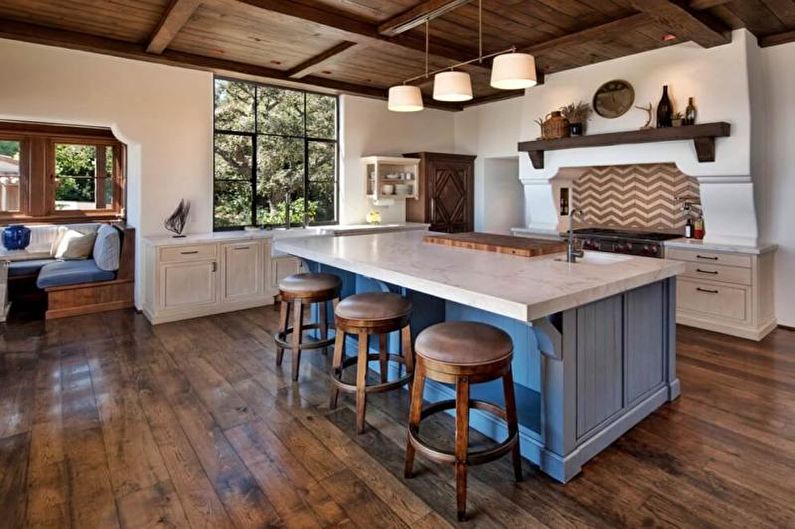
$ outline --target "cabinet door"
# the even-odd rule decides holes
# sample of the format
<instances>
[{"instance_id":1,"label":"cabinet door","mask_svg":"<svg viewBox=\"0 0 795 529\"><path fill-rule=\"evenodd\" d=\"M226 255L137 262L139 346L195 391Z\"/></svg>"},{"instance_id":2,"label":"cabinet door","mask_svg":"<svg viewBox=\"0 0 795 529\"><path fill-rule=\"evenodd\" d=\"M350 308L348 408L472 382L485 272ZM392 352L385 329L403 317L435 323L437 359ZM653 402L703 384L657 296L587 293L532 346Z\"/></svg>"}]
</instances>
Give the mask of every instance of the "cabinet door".
<instances>
[{"instance_id":1,"label":"cabinet door","mask_svg":"<svg viewBox=\"0 0 795 529\"><path fill-rule=\"evenodd\" d=\"M473 183L472 162L439 160L430 162L428 170L428 184L431 231L436 231L452 233L459 232L468 232L473 230L474 217L473 200Z\"/></svg>"},{"instance_id":2,"label":"cabinet door","mask_svg":"<svg viewBox=\"0 0 795 529\"><path fill-rule=\"evenodd\" d=\"M242 242L223 245L223 271L222 298L224 302L230 302L241 301L261 297L261 275L260 271L261 265L261 245L256 242Z\"/></svg>"},{"instance_id":3,"label":"cabinet door","mask_svg":"<svg viewBox=\"0 0 795 529\"><path fill-rule=\"evenodd\" d=\"M290 275L298 273L301 268L301 263L299 259L289 256L274 258L272 264L272 286L274 290L278 290L278 283L284 278Z\"/></svg>"},{"instance_id":4,"label":"cabinet door","mask_svg":"<svg viewBox=\"0 0 795 529\"><path fill-rule=\"evenodd\" d=\"M162 264L159 271L160 289L160 306L167 309L201 305L211 305L216 303L217 299L216 279L217 263L212 261Z\"/></svg>"}]
</instances>

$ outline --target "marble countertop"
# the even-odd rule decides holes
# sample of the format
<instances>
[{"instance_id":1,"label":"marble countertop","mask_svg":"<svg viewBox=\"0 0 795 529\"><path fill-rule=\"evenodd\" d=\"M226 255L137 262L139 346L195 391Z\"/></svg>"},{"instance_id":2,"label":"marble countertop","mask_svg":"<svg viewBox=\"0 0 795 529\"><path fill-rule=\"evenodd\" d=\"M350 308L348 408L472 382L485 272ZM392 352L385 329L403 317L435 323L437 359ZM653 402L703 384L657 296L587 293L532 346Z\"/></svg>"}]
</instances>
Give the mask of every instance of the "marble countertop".
<instances>
[{"instance_id":1,"label":"marble countertop","mask_svg":"<svg viewBox=\"0 0 795 529\"><path fill-rule=\"evenodd\" d=\"M372 232L380 232L418 230L426 230L429 225L421 223L387 223L383 224L363 224L319 226L304 228L279 229L267 230L238 230L213 232L187 235L181 239L168 235L149 236L142 239L153 246L173 246L234 241L269 239L281 239L311 236L354 235Z\"/></svg>"},{"instance_id":2,"label":"marble countertop","mask_svg":"<svg viewBox=\"0 0 795 529\"><path fill-rule=\"evenodd\" d=\"M711 251L741 253L754 255L758 255L773 251L777 249L777 245L772 243L757 245L754 246L705 241L696 239L679 238L667 241L664 244L666 248L678 248Z\"/></svg>"},{"instance_id":3,"label":"marble countertop","mask_svg":"<svg viewBox=\"0 0 795 529\"><path fill-rule=\"evenodd\" d=\"M683 273L686 266L681 262L587 251L586 258L574 264L558 261L564 254L529 258L423 243L424 232L405 231L347 237L311 237L277 240L274 245L278 251L343 269L413 290L523 321L530 321Z\"/></svg>"}]
</instances>

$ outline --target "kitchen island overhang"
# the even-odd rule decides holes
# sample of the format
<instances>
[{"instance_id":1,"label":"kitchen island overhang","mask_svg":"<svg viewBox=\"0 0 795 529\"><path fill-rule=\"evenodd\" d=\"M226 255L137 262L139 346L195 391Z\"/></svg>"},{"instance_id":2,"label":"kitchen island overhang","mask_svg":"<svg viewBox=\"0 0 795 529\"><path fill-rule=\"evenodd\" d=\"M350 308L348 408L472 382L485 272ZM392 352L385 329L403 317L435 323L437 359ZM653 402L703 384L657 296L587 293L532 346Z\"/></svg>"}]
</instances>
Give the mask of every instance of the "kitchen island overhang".
<instances>
[{"instance_id":1,"label":"kitchen island overhang","mask_svg":"<svg viewBox=\"0 0 795 529\"><path fill-rule=\"evenodd\" d=\"M676 376L675 333L675 276L683 271L683 264L664 260L587 252L584 260L574 264L560 261L560 255L526 258L422 243L423 233L397 233L338 238L297 238L276 242L276 249L303 259L311 270L337 273L343 279L343 295L375 290L397 292L413 300L412 335L439 321L462 320L481 321L500 327L511 335L515 349L513 364L519 412L522 455L562 483L577 475L583 464L664 403L679 396L679 383ZM484 412L472 410L472 426L493 439L502 439L507 434L501 422ZM499 385L485 384L472 390L474 396L501 404ZM428 384L424 398L434 401L451 398L453 391L442 384ZM397 337L390 337L390 348L397 348Z\"/></svg>"}]
</instances>

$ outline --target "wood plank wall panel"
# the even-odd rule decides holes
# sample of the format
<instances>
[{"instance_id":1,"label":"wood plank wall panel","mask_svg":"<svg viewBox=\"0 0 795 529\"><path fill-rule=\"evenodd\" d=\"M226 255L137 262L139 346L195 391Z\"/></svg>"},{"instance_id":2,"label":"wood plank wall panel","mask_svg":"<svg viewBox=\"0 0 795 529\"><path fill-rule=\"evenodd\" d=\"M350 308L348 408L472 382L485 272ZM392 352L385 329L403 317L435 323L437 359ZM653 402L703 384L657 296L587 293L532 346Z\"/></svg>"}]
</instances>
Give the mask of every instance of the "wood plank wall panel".
<instances>
[{"instance_id":1,"label":"wood plank wall panel","mask_svg":"<svg viewBox=\"0 0 795 529\"><path fill-rule=\"evenodd\" d=\"M0 4L0 18L7 18L123 40L130 42L144 42L158 23L162 14L168 5L170 0L116 0L112 1L98 0L57 1L45 0L3 0Z\"/></svg>"}]
</instances>

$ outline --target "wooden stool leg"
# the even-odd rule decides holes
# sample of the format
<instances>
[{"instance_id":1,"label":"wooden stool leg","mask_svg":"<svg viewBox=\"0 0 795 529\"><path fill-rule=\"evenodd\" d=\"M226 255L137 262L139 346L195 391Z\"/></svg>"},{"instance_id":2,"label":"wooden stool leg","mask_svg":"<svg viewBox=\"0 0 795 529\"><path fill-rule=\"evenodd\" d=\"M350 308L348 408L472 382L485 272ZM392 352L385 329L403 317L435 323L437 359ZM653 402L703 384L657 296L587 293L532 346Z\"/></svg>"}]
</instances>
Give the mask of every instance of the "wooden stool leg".
<instances>
[{"instance_id":1,"label":"wooden stool leg","mask_svg":"<svg viewBox=\"0 0 795 529\"><path fill-rule=\"evenodd\" d=\"M292 377L293 381L298 381L301 352L301 348L303 329L303 303L299 300L294 300L293 319L293 329L291 345L292 351Z\"/></svg>"},{"instance_id":2,"label":"wooden stool leg","mask_svg":"<svg viewBox=\"0 0 795 529\"><path fill-rule=\"evenodd\" d=\"M338 330L336 333L332 365L331 376L336 379L341 379L342 375L342 365L345 340L345 333ZM329 405L330 409L336 409L338 401L339 389L336 385L332 384L331 389Z\"/></svg>"},{"instance_id":3,"label":"wooden stool leg","mask_svg":"<svg viewBox=\"0 0 795 529\"><path fill-rule=\"evenodd\" d=\"M388 345L388 334L379 334L379 357L380 379L382 383L387 382L388 378L387 376L388 372L388 353L387 349Z\"/></svg>"},{"instance_id":4,"label":"wooden stool leg","mask_svg":"<svg viewBox=\"0 0 795 529\"><path fill-rule=\"evenodd\" d=\"M419 361L414 376L414 382L411 391L411 397L409 417L409 428L414 427L416 433L418 432L421 419L421 415L423 403L423 396L425 381L424 367ZM407 442L404 472L404 477L408 479L413 476L413 465L415 454L415 449L407 436Z\"/></svg>"},{"instance_id":5,"label":"wooden stool leg","mask_svg":"<svg viewBox=\"0 0 795 529\"><path fill-rule=\"evenodd\" d=\"M455 466L456 482L457 512L459 521L464 521L466 514L467 472L467 457L469 433L469 400L470 390L468 377L459 377L456 382L456 419L455 442L455 451L456 461Z\"/></svg>"},{"instance_id":6,"label":"wooden stool leg","mask_svg":"<svg viewBox=\"0 0 795 529\"><path fill-rule=\"evenodd\" d=\"M289 302L285 301L281 301L280 304L279 327L279 331L284 334L287 330L289 325ZM282 346L277 345L276 352L276 363L277 367L282 365L284 350Z\"/></svg>"},{"instance_id":7,"label":"wooden stool leg","mask_svg":"<svg viewBox=\"0 0 795 529\"><path fill-rule=\"evenodd\" d=\"M328 339L328 331L327 308L327 301L323 301L319 303L319 321L320 339L324 340ZM327 349L325 346L322 350L324 355L327 354Z\"/></svg>"},{"instance_id":8,"label":"wooden stool leg","mask_svg":"<svg viewBox=\"0 0 795 529\"><path fill-rule=\"evenodd\" d=\"M414 362L414 355L411 338L411 330L410 325L406 325L401 331L401 352L405 362L405 366L407 374L413 374L415 369ZM408 385L409 393L412 394L412 379L409 379Z\"/></svg>"},{"instance_id":9,"label":"wooden stool leg","mask_svg":"<svg viewBox=\"0 0 795 529\"><path fill-rule=\"evenodd\" d=\"M356 380L356 421L357 433L362 434L365 429L366 397L366 379L368 368L368 334L364 332L358 332L358 354Z\"/></svg>"},{"instance_id":10,"label":"wooden stool leg","mask_svg":"<svg viewBox=\"0 0 795 529\"><path fill-rule=\"evenodd\" d=\"M517 440L512 452L513 467L516 481L523 481L520 445L518 438L518 420L513 381L512 371L510 368L503 377L503 384L505 403L506 418L508 425L508 437L517 436Z\"/></svg>"}]
</instances>

